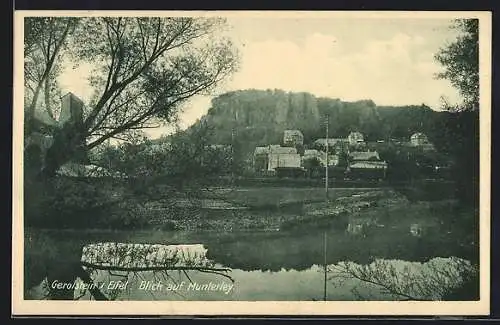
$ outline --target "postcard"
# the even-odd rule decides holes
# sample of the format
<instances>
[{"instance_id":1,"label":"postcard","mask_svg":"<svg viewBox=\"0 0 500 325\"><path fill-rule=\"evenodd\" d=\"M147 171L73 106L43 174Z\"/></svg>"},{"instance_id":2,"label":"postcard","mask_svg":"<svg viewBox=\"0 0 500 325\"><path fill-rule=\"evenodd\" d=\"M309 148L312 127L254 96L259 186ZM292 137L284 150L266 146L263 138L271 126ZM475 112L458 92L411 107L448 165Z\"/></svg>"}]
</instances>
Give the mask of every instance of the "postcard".
<instances>
[{"instance_id":1,"label":"postcard","mask_svg":"<svg viewBox=\"0 0 500 325\"><path fill-rule=\"evenodd\" d=\"M14 81L12 315L328 315L485 315L489 314L490 246L491 12L279 11L15 11Z\"/></svg>"}]
</instances>

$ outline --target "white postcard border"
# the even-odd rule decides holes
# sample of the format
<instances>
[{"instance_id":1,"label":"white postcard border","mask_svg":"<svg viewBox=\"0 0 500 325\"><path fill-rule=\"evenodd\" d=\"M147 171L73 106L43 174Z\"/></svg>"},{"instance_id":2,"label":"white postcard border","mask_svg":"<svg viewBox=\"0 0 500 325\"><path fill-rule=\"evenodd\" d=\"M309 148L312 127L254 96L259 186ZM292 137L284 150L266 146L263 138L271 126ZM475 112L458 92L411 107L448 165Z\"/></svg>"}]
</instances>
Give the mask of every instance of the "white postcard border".
<instances>
[{"instance_id":1,"label":"white postcard border","mask_svg":"<svg viewBox=\"0 0 500 325\"><path fill-rule=\"evenodd\" d=\"M404 12L390 11L339 11L335 12L289 11L237 11L100 11L15 11L14 16L14 82L13 93L14 97L13 118L13 194L12 201L13 213L12 236L13 251L12 258L12 315L206 315L450 315L488 315L490 306L490 226L491 126L492 16L489 11L408 11ZM39 301L23 300L23 249L24 245L23 226L23 96L24 75L23 62L23 18L30 16L161 16L214 16L221 15L230 17L303 18L399 18L479 18L480 24L480 185L480 301L440 302L360 302L356 301L342 302L338 301L324 302L270 301L248 302L220 301L216 302L200 301L191 302L181 301L128 301L124 302L70 301Z\"/></svg>"}]
</instances>

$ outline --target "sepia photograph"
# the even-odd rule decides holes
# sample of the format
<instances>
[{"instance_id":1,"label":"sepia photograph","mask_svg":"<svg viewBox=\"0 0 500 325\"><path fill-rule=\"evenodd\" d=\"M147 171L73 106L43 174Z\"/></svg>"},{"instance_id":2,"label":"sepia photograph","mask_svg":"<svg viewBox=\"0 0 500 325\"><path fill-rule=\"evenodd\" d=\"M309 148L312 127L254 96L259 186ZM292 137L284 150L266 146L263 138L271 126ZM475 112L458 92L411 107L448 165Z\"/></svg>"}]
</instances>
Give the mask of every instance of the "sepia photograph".
<instances>
[{"instance_id":1,"label":"sepia photograph","mask_svg":"<svg viewBox=\"0 0 500 325\"><path fill-rule=\"evenodd\" d=\"M13 314L160 314L164 315L245 314L444 314L487 315L489 308L490 204L491 14L487 12L160 12L123 12L19 11L15 13L13 185Z\"/></svg>"}]
</instances>

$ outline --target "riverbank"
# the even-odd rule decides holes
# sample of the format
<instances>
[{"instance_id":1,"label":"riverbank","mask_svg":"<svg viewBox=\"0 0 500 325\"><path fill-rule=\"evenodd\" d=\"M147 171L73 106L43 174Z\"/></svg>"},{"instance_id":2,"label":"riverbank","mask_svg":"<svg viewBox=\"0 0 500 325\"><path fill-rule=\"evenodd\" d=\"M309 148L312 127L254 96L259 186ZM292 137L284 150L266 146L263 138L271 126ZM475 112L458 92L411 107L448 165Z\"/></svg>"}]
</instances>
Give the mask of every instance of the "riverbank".
<instances>
[{"instance_id":1,"label":"riverbank","mask_svg":"<svg viewBox=\"0 0 500 325\"><path fill-rule=\"evenodd\" d=\"M324 188L256 187L220 187L202 190L194 195L185 195L181 197L165 192L152 197L116 197L112 207L108 206L97 213L93 211L63 214L59 213L56 223L40 223L37 228L70 229L147 230L178 231L206 231L227 232L260 231L272 232L312 227L312 228L331 227L365 235L379 228L389 226L395 221L408 231L421 232L439 228L443 225L457 225L465 221L466 229L474 228L474 220L477 220L477 211L460 207L456 201L435 196L433 201L423 200L417 191L411 192L385 188L336 188L330 190L327 204L325 200Z\"/></svg>"},{"instance_id":2,"label":"riverbank","mask_svg":"<svg viewBox=\"0 0 500 325\"><path fill-rule=\"evenodd\" d=\"M318 234L324 231L330 232L342 240L334 250L342 255L340 247L348 247L363 241L372 250L376 247L386 247L381 250L395 251L396 257L398 250L419 252L425 256L431 256L437 246L441 246L442 255L458 255L473 261L478 259L478 249L479 237L477 212L460 208L455 201L450 200L413 202L397 192L389 190L364 190L366 191L345 192L329 202L302 202L298 204L293 198L298 198L300 192L296 192L294 197L288 197L288 201L284 200L272 210L251 206L245 210L236 210L198 209L196 214L184 215L156 213L156 218L150 218L147 227L125 230L98 228L76 229L53 229L27 228L25 235L27 253L51 256L60 242L65 244L55 250L68 249L61 255L68 256L79 256L79 251L84 243L95 241L126 241L133 235L134 241L148 243L172 243L183 244L187 243L214 242L221 244L225 250L227 244L237 241L249 250L267 250L258 243L281 238L300 238L311 235L310 243L316 243ZM246 199L251 202L257 193L247 192ZM247 256L240 263L248 263L248 257L243 250L236 255ZM368 259L367 250L360 248L364 260ZM291 242L285 245L287 253L295 245ZM242 192L231 194L235 197L243 197ZM317 255L320 261L321 252L319 244ZM376 257L382 253L372 252ZM272 260L281 259L273 255ZM299 258L308 260L304 255Z\"/></svg>"},{"instance_id":3,"label":"riverbank","mask_svg":"<svg viewBox=\"0 0 500 325\"><path fill-rule=\"evenodd\" d=\"M323 187L286 186L286 182L278 186L218 186L214 184L178 189L162 181L140 180L136 183L104 180L59 178L45 191L39 192L36 196L28 195L25 201L25 221L27 226L60 229L107 229L138 230L142 229L188 231L275 231L283 228L292 228L303 223L313 224L320 220L327 223L331 222L347 226L345 216L359 209L374 208L382 197L398 197L402 204L407 204L404 198L408 198L412 203L431 200L441 201L454 197L450 194L453 186L445 182L427 182L425 186L416 184L391 188L374 184L369 187L338 187L333 180L328 195L328 206L324 207L325 191ZM336 217L318 216L316 210L325 210L331 210ZM336 201L340 199L353 196L352 200ZM337 210L341 211L342 216L338 217ZM371 193L381 194L370 197Z\"/></svg>"}]
</instances>

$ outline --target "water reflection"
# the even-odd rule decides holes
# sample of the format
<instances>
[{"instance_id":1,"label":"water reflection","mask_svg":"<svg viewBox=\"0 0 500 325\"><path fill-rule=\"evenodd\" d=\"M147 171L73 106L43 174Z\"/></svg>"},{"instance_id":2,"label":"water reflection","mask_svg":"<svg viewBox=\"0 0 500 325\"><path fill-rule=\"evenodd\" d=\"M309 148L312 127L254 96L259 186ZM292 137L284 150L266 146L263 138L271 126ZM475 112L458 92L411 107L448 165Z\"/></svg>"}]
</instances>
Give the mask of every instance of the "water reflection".
<instances>
[{"instance_id":1,"label":"water reflection","mask_svg":"<svg viewBox=\"0 0 500 325\"><path fill-rule=\"evenodd\" d=\"M130 287L123 293L117 294L116 299L131 300L323 300L324 273L323 269L324 257L323 236L325 229L300 229L295 231L218 233L214 232L116 231L44 231L42 236L50 236L55 256L52 261L58 260L58 269L72 270L61 266L67 261L72 261L80 257L84 245L101 241L114 241L134 243L175 244L203 244L207 249L207 257L218 265L232 269L231 276L235 281L235 287L227 294L221 290L149 290L139 290L140 281L155 281L154 277L143 272L140 277L130 282ZM420 236L411 236L409 224L399 227L370 227L364 236L352 235L345 229L326 229L328 239L326 249L327 264L336 264L342 261L349 261L364 265L371 264L376 258L424 262L435 256L456 256L468 259L475 254L475 248L456 245L456 239L450 234L431 229ZM327 287L328 300L349 300L358 299L351 289L357 285L356 281L347 281L341 286L334 287L330 282ZM209 274L200 274L188 271L189 279L183 274L169 274L179 283L193 281L202 284L210 282L228 284L229 280ZM378 293L370 293L371 299L390 299ZM101 272L96 279L103 281L109 274ZM56 276L75 280L75 274L59 275ZM30 297L37 299L41 295L32 292ZM363 287L359 290L374 290ZM52 282L55 276L49 276ZM167 279L164 286L171 280Z\"/></svg>"},{"instance_id":2,"label":"water reflection","mask_svg":"<svg viewBox=\"0 0 500 325\"><path fill-rule=\"evenodd\" d=\"M323 266L314 265L305 270L253 271L244 271L240 269L232 269L231 274L232 281L227 278L194 271L185 273L172 271L165 277L160 277L155 273L149 271L145 272L133 273L127 275L102 271L93 274L94 283L101 288L102 293L111 300L136 301L160 300L177 301L287 301L304 301L323 300L324 277ZM425 263L409 262L397 260L378 260L370 265L359 265L350 262L328 265L328 280L326 284L326 296L328 301L377 300L400 300L406 298L440 300L451 289L461 283L460 272L455 266L457 259L452 258L442 259L437 258ZM400 295L384 289L391 286L378 286L357 278L356 272L390 273L388 266L392 271L406 276L410 282L418 281L420 287L395 287L396 293L400 290ZM84 283L76 280L73 299L96 299L83 289ZM354 271L346 276L346 265ZM58 282L45 283L45 286L53 286ZM38 287L39 294L43 291ZM342 282L336 281L342 277Z\"/></svg>"},{"instance_id":3,"label":"water reflection","mask_svg":"<svg viewBox=\"0 0 500 325\"><path fill-rule=\"evenodd\" d=\"M206 242L209 256L218 262L233 268L245 270L261 270L278 271L282 269L289 270L307 270L314 264L318 265L323 264L323 231L318 231L304 233L298 232L282 232L271 234L239 234L237 239L230 237L215 238ZM376 258L398 259L412 261L425 261L434 256L463 256L467 259L473 252L473 247L455 247L451 234L443 234L427 233L426 236L414 237L410 235L409 228L372 227L362 236L350 235L346 230L327 230L327 263L331 264L347 260L362 264L369 264Z\"/></svg>"},{"instance_id":4,"label":"water reflection","mask_svg":"<svg viewBox=\"0 0 500 325\"><path fill-rule=\"evenodd\" d=\"M174 272L167 278L158 279L152 272L143 272L139 275L130 275L127 279L115 273L100 272L93 275L94 282L103 287L102 291L110 300L135 301L155 300L180 301L186 300L219 301L305 301L322 300L324 283L323 272L323 266L314 265L308 269L300 271L294 270L281 270L276 272L266 271L245 271L238 269L232 269L231 276L234 281L204 273L188 272L189 279L183 274ZM340 287L336 287L331 283L327 283L327 292L328 300L351 300L356 299L351 290L359 285L358 281L350 281ZM88 291L80 290L84 286L77 280L73 298L87 300L94 299ZM31 290L31 295L37 295L42 296L46 287L54 286L54 282L46 283Z\"/></svg>"}]
</instances>

